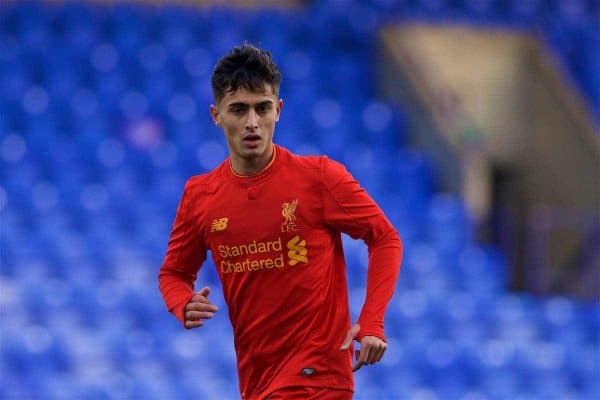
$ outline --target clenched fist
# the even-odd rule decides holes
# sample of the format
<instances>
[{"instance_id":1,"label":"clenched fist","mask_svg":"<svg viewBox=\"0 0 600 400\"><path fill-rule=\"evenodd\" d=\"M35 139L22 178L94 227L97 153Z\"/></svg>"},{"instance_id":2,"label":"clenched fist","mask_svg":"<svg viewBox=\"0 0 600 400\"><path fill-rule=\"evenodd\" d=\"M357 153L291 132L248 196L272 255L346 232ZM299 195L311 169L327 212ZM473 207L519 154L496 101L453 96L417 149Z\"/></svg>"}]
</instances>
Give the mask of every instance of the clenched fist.
<instances>
[{"instance_id":1,"label":"clenched fist","mask_svg":"<svg viewBox=\"0 0 600 400\"><path fill-rule=\"evenodd\" d=\"M203 289L195 294L185 307L184 312L185 324L185 328L190 329L203 326L204 320L211 319L218 308L209 301L208 296L210 292L210 287L204 287Z\"/></svg>"},{"instance_id":2,"label":"clenched fist","mask_svg":"<svg viewBox=\"0 0 600 400\"><path fill-rule=\"evenodd\" d=\"M361 349L355 351L355 357L357 362L352 366L352 371L354 372L360 369L364 365L371 365L380 361L385 353L387 346L386 342L375 336L370 336L368 335L363 337L360 341ZM360 331L360 325L355 323L347 333L346 337L340 349L344 351L348 349L354 339Z\"/></svg>"}]
</instances>

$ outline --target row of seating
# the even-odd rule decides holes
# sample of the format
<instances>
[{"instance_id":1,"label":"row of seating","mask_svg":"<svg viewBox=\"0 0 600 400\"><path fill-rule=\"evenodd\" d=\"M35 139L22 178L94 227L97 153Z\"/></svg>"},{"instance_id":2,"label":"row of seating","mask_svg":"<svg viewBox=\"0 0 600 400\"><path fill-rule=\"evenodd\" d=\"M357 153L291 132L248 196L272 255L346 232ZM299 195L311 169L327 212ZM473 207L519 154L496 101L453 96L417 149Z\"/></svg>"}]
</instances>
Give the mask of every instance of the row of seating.
<instances>
[{"instance_id":1,"label":"row of seating","mask_svg":"<svg viewBox=\"0 0 600 400\"><path fill-rule=\"evenodd\" d=\"M2 334L0 338L0 398L165 399L190 398L239 399L231 330L215 267L210 258L200 271L199 282L209 284L220 312L203 331L186 331L167 313L157 287L157 277L175 211L186 179L216 166L228 155L224 140L209 118L207 107L212 98L208 82L213 64L224 51L246 39L271 48L284 73L284 111L275 140L301 154L325 154L345 163L386 212L401 235L406 249L397 293L390 304L386 321L389 349L380 365L362 368L356 375L356 399L441 399L594 398L599 392L600 304L559 297L543 298L505 293L506 260L498 250L476 244L470 216L462 198L437 192L437 166L425 155L407 147L409 121L402 110L376 96L372 51L380 24L426 12L447 17L460 11L472 18L498 10L532 20L562 17L565 2L556 2L550 12L545 2L452 1L346 1L315 2L300 12L271 11L234 13L224 10L195 10L178 7L100 6L71 1L60 5L23 1L0 6L0 163L0 209L2 225L0 291ZM365 292L367 252L362 242L344 237L352 316L358 316ZM584 17L578 22L566 19L560 26L587 30Z\"/></svg>"},{"instance_id":2,"label":"row of seating","mask_svg":"<svg viewBox=\"0 0 600 400\"><path fill-rule=\"evenodd\" d=\"M35 2L21 2L20 9L11 8L4 11L2 31L5 35L1 57L6 60L29 59L28 67L38 79L46 75L57 75L67 81L71 79L93 80L122 63L133 81L144 75L132 72L141 68L153 73L148 76L158 78L158 73L167 69L175 81L188 70L195 74L207 75L210 65L207 60L216 58L233 44L248 40L269 48L290 64L304 66L290 49L304 57L305 52L316 58L327 57L337 70L343 65L344 51L361 51L366 58L370 56L368 46L363 46L379 25L411 18L438 20L457 19L480 23L502 24L537 31L549 41L563 57L563 61L597 112L600 102L598 72L600 67L597 31L598 5L592 0L528 1L509 1L473 0L461 2L446 0L392 1L318 1L307 9L290 13L270 11L263 18L278 20L273 24L253 24L253 14L240 15L224 10L190 13L184 8L161 9L124 5L107 8L90 8L72 1L61 10L47 5L41 7ZM237 29L222 32L221 26L235 25ZM332 81L353 71L351 65L344 75L335 73ZM52 37L52 46L45 46L48 35ZM180 65L179 58L185 58L188 64ZM72 60L79 60L75 69ZM323 63L326 69L331 63ZM331 84L332 89L341 87ZM62 74L67 69L71 74Z\"/></svg>"}]
</instances>

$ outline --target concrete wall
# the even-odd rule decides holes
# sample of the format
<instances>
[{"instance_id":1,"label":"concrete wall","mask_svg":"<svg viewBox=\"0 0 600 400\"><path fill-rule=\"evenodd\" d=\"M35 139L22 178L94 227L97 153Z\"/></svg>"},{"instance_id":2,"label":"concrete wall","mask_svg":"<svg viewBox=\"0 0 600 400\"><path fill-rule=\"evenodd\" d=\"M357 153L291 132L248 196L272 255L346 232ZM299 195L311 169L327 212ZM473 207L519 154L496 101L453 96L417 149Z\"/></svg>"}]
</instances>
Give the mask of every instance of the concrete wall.
<instances>
[{"instance_id":1,"label":"concrete wall","mask_svg":"<svg viewBox=\"0 0 600 400\"><path fill-rule=\"evenodd\" d=\"M437 157L443 167L444 188L461 193L466 199L485 236L505 248L514 267L512 286L519 288L537 282L536 290L543 291L553 286L553 276L565 276L552 270L566 268L576 256L585 238L589 223L599 216L600 203L600 136L581 98L555 63L550 52L532 35L517 32L471 27L409 24L384 28L381 33L381 87L386 94L406 106L412 116L415 144ZM553 216L540 225L539 210L549 211ZM584 217L565 224L560 221L575 213ZM532 238L540 233L540 227L544 228L545 242L541 244ZM499 223L507 226L489 226Z\"/></svg>"}]
</instances>

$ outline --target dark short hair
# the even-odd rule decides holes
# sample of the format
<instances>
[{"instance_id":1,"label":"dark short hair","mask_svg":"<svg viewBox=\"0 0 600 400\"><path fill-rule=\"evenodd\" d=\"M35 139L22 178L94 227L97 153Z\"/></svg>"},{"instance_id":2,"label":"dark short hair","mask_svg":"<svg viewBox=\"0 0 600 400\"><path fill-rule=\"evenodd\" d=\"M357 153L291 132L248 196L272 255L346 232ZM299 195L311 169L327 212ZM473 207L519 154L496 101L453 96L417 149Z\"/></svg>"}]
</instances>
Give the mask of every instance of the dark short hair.
<instances>
[{"instance_id":1,"label":"dark short hair","mask_svg":"<svg viewBox=\"0 0 600 400\"><path fill-rule=\"evenodd\" d=\"M278 95L281 78L281 74L277 65L273 60L271 55L268 51L260 49L250 44L243 44L242 46L236 47L220 59L213 71L211 83L214 99L218 102L224 98L227 93L236 91L241 88L254 92L263 92L265 89L265 83L271 85L274 94Z\"/></svg>"}]
</instances>

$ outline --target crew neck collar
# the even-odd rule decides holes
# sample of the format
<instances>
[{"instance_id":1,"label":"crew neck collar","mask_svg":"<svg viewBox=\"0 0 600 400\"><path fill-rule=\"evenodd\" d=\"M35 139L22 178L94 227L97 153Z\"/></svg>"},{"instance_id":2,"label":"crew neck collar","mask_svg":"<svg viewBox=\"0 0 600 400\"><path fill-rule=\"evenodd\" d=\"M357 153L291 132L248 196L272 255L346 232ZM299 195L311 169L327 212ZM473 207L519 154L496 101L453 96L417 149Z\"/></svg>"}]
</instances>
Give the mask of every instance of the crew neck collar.
<instances>
[{"instance_id":1,"label":"crew neck collar","mask_svg":"<svg viewBox=\"0 0 600 400\"><path fill-rule=\"evenodd\" d=\"M283 155L283 149L277 145L273 143L273 156L269 162L262 170L255 174L249 176L241 175L235 172L231 164L231 160L232 159L228 158L227 163L226 174L235 182L244 185L252 184L266 180L279 167L281 159Z\"/></svg>"},{"instance_id":2,"label":"crew neck collar","mask_svg":"<svg viewBox=\"0 0 600 400\"><path fill-rule=\"evenodd\" d=\"M268 163L259 171L255 174L251 175L243 175L238 173L234 170L230 157L228 162L229 168L230 170L233 175L239 178L246 179L254 177L259 175L266 171L267 169L271 167L275 160L277 151L274 144L273 145L273 153Z\"/></svg>"}]
</instances>

